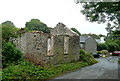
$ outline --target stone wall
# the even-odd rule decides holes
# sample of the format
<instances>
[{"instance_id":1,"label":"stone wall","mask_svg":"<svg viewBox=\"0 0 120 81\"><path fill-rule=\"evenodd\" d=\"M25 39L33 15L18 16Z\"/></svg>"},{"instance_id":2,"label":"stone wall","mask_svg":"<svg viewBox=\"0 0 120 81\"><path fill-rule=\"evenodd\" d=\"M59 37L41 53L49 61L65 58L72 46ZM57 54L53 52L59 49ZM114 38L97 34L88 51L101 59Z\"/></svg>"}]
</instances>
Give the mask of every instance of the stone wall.
<instances>
[{"instance_id":1,"label":"stone wall","mask_svg":"<svg viewBox=\"0 0 120 81\"><path fill-rule=\"evenodd\" d=\"M32 58L33 55L35 59L36 57L36 60L39 60L39 62L44 63L46 63L45 57L47 56L47 40L49 36L49 35L39 32L36 33L36 32L32 33L28 33L26 36L27 38L26 42L27 40L27 51L25 56L29 55L29 59L31 57L32 60L33 56Z\"/></svg>"},{"instance_id":2,"label":"stone wall","mask_svg":"<svg viewBox=\"0 0 120 81\"><path fill-rule=\"evenodd\" d=\"M79 47L80 49L79 45L79 41L75 41L80 39L78 38L80 37L74 36L75 37L70 36L58 35L60 36L55 36L54 39L54 43L53 54L51 60L48 60L53 64L66 63L70 62L74 62L79 60ZM67 53L66 53L64 45L65 39L64 41L65 37L66 37L70 38L68 40L68 46L67 44L68 48Z\"/></svg>"},{"instance_id":3,"label":"stone wall","mask_svg":"<svg viewBox=\"0 0 120 81\"><path fill-rule=\"evenodd\" d=\"M55 28L54 27L51 31L51 34L55 36L54 39L54 50L53 52L55 56L55 61L58 61L55 63L64 63L78 61L79 59L79 51L80 47L79 44L80 46L79 41L80 41L79 36L78 34L74 32L65 25L62 23L58 23Z\"/></svg>"},{"instance_id":4,"label":"stone wall","mask_svg":"<svg viewBox=\"0 0 120 81\"><path fill-rule=\"evenodd\" d=\"M70 30L65 28L67 30L63 32L65 33L56 32L57 35L55 35L54 31L53 32L54 34L52 35L53 34L48 34L41 32L36 31L34 32L27 32L21 35L21 37L16 38L13 42L15 43L16 47L20 49L24 54L24 57L29 60L39 65L50 64L58 64L63 63L74 62L79 60L79 48L80 50L79 41L79 36L74 33ZM63 26L63 24L59 24L56 26ZM56 29L57 28L53 29L54 30L56 30ZM61 30L62 32L64 29ZM59 30L59 27L58 27L59 31L61 28Z\"/></svg>"},{"instance_id":5,"label":"stone wall","mask_svg":"<svg viewBox=\"0 0 120 81\"><path fill-rule=\"evenodd\" d=\"M79 60L79 52L80 48L79 41L79 36L71 36L69 40L69 54L72 56L70 57L72 61L76 61Z\"/></svg>"},{"instance_id":6,"label":"stone wall","mask_svg":"<svg viewBox=\"0 0 120 81\"><path fill-rule=\"evenodd\" d=\"M79 37L75 36L65 36L63 35L55 36L38 32L36 33L37 32L33 32L31 33L26 33L14 40L15 45L16 43L17 48L19 48L24 54L25 58L26 58L35 62L38 64L40 63L41 64L54 64L65 63L77 61L79 60L79 41ZM68 42L67 49L68 47L67 53L65 53L64 43L65 41L65 37L70 38L66 41ZM51 37L53 41L51 41L51 46L52 44L50 51L52 52L48 53L48 39L52 40L51 39ZM76 41L77 39L78 41Z\"/></svg>"},{"instance_id":7,"label":"stone wall","mask_svg":"<svg viewBox=\"0 0 120 81\"><path fill-rule=\"evenodd\" d=\"M55 27L51 30L51 34L54 35L65 35L74 36L78 35L79 36L76 32L72 31L72 30L62 23L59 23L55 26L57 27Z\"/></svg>"},{"instance_id":8,"label":"stone wall","mask_svg":"<svg viewBox=\"0 0 120 81\"><path fill-rule=\"evenodd\" d=\"M21 53L26 53L27 49L26 45L27 47L26 34L27 33L24 34L21 36L15 39L15 38L9 41L13 41L17 48L21 50L23 52Z\"/></svg>"}]
</instances>

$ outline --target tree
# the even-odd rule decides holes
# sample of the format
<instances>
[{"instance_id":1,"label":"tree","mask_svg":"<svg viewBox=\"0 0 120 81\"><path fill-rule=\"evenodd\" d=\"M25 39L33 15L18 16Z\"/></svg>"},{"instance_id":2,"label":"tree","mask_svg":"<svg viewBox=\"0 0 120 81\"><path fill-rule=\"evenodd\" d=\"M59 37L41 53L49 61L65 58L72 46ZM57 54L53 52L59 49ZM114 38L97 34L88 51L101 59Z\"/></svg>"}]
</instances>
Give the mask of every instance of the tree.
<instances>
[{"instance_id":1,"label":"tree","mask_svg":"<svg viewBox=\"0 0 120 81\"><path fill-rule=\"evenodd\" d=\"M120 50L120 40L116 39L117 40L108 39L110 40L106 40L106 44L111 44L116 46L113 47L117 50ZM111 48L112 50L112 47Z\"/></svg>"},{"instance_id":2,"label":"tree","mask_svg":"<svg viewBox=\"0 0 120 81\"><path fill-rule=\"evenodd\" d=\"M97 44L97 51L106 50L108 50L108 47L106 43L99 43L101 44Z\"/></svg>"},{"instance_id":3,"label":"tree","mask_svg":"<svg viewBox=\"0 0 120 81\"><path fill-rule=\"evenodd\" d=\"M114 30L116 31L112 31L112 32L107 34L106 41L109 40L114 40L112 41L116 40L120 40L120 30Z\"/></svg>"},{"instance_id":4,"label":"tree","mask_svg":"<svg viewBox=\"0 0 120 81\"><path fill-rule=\"evenodd\" d=\"M118 31L112 31L113 39L116 40L116 39L120 40L120 30Z\"/></svg>"},{"instance_id":5,"label":"tree","mask_svg":"<svg viewBox=\"0 0 120 81\"><path fill-rule=\"evenodd\" d=\"M82 36L90 36L94 38L95 39L100 39L100 36L99 35L88 33L90 34L82 34Z\"/></svg>"},{"instance_id":6,"label":"tree","mask_svg":"<svg viewBox=\"0 0 120 81\"><path fill-rule=\"evenodd\" d=\"M118 44L114 43L106 43L108 47L108 51L110 52L117 51L119 48Z\"/></svg>"},{"instance_id":7,"label":"tree","mask_svg":"<svg viewBox=\"0 0 120 81\"><path fill-rule=\"evenodd\" d=\"M7 22L4 22L1 24L2 30L1 29L2 33L2 42L5 43L3 42L8 42L11 36L12 37L17 37L16 31L20 28L16 28L14 24L10 21L5 21Z\"/></svg>"},{"instance_id":8,"label":"tree","mask_svg":"<svg viewBox=\"0 0 120 81\"><path fill-rule=\"evenodd\" d=\"M114 41L118 46L118 48L116 49L120 50L120 40L114 40Z\"/></svg>"},{"instance_id":9,"label":"tree","mask_svg":"<svg viewBox=\"0 0 120 81\"><path fill-rule=\"evenodd\" d=\"M3 24L10 25L14 27L16 26L12 23L14 22L8 21L1 23Z\"/></svg>"},{"instance_id":10,"label":"tree","mask_svg":"<svg viewBox=\"0 0 120 81\"><path fill-rule=\"evenodd\" d=\"M78 34L80 37L81 33L75 28L71 28L71 30L72 30Z\"/></svg>"},{"instance_id":11,"label":"tree","mask_svg":"<svg viewBox=\"0 0 120 81\"><path fill-rule=\"evenodd\" d=\"M107 25L106 30L110 33L113 31L111 30L115 28L116 30L120 30L120 2L108 2L110 3L106 2L88 2L90 3L86 2L84 3L82 3L83 10L80 11L86 16L86 17L88 21L93 22L103 23L107 23Z\"/></svg>"},{"instance_id":12,"label":"tree","mask_svg":"<svg viewBox=\"0 0 120 81\"><path fill-rule=\"evenodd\" d=\"M101 38L102 37L107 37L105 35L99 34L98 36Z\"/></svg>"},{"instance_id":13,"label":"tree","mask_svg":"<svg viewBox=\"0 0 120 81\"><path fill-rule=\"evenodd\" d=\"M31 21L27 22L26 21L25 28L26 30L31 31L35 30L39 31L43 31L45 33L50 33L50 29L47 27L48 26L39 20L37 19L31 19Z\"/></svg>"}]
</instances>

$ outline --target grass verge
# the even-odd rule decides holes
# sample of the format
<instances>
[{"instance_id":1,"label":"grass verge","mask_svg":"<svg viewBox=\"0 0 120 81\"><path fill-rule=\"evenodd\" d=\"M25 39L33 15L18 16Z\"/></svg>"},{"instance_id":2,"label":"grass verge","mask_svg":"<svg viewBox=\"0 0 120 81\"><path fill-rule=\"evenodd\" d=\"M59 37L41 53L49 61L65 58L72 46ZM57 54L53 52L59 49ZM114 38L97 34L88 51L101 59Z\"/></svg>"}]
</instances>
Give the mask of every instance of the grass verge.
<instances>
[{"instance_id":1,"label":"grass verge","mask_svg":"<svg viewBox=\"0 0 120 81\"><path fill-rule=\"evenodd\" d=\"M17 65L15 65L13 64L3 69L2 78L5 79L50 79L57 76L62 74L68 71L72 71L79 68L90 65L91 64L86 63L88 62L81 61L73 63L60 64L55 66L54 65L50 65L49 69L44 67L36 66L31 63L27 61L22 61Z\"/></svg>"}]
</instances>

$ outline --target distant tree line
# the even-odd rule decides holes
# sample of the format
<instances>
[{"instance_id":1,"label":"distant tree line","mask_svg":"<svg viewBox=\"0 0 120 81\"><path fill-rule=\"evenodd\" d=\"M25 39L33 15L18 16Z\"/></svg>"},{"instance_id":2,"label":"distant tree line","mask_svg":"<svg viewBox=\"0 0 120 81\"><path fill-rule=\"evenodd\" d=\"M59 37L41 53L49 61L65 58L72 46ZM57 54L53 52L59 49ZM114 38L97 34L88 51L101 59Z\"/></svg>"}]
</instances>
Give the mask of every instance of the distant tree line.
<instances>
[{"instance_id":1,"label":"distant tree line","mask_svg":"<svg viewBox=\"0 0 120 81\"><path fill-rule=\"evenodd\" d=\"M120 40L118 39L113 39L115 40L110 39L108 40L106 40L105 43L101 43L97 45L97 50L99 51L104 50L108 50L110 52L116 51L120 51Z\"/></svg>"},{"instance_id":2,"label":"distant tree line","mask_svg":"<svg viewBox=\"0 0 120 81\"><path fill-rule=\"evenodd\" d=\"M82 34L82 36L90 36L94 38L95 39L101 39L99 38L103 37L105 38L106 36L101 34L97 35L98 34L94 34L88 33L90 34Z\"/></svg>"}]
</instances>

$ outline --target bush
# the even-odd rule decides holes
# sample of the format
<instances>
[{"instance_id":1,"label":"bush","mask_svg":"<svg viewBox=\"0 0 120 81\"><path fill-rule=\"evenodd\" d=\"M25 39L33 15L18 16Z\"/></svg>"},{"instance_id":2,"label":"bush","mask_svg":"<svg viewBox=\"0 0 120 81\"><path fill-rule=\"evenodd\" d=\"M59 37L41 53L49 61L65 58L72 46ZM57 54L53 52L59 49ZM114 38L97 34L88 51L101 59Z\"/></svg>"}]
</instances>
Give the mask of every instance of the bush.
<instances>
[{"instance_id":1,"label":"bush","mask_svg":"<svg viewBox=\"0 0 120 81\"><path fill-rule=\"evenodd\" d=\"M97 54L103 54L103 52L101 51L97 51Z\"/></svg>"},{"instance_id":2,"label":"bush","mask_svg":"<svg viewBox=\"0 0 120 81\"><path fill-rule=\"evenodd\" d=\"M101 43L103 44L97 44L97 51L106 50L108 49L108 47L106 43Z\"/></svg>"},{"instance_id":3,"label":"bush","mask_svg":"<svg viewBox=\"0 0 120 81\"><path fill-rule=\"evenodd\" d=\"M20 51L16 48L15 47L12 43L9 42L5 44L2 50L2 55L3 59L1 60L3 60L2 64L3 62L3 67L7 65L9 63L17 62L17 61L21 59L22 55L21 51Z\"/></svg>"},{"instance_id":4,"label":"bush","mask_svg":"<svg viewBox=\"0 0 120 81\"><path fill-rule=\"evenodd\" d=\"M106 50L102 50L103 55L104 54L108 54L108 51Z\"/></svg>"},{"instance_id":5,"label":"bush","mask_svg":"<svg viewBox=\"0 0 120 81\"><path fill-rule=\"evenodd\" d=\"M97 54L108 54L108 51L107 50L103 50L101 51L97 51Z\"/></svg>"},{"instance_id":6,"label":"bush","mask_svg":"<svg viewBox=\"0 0 120 81\"><path fill-rule=\"evenodd\" d=\"M50 74L54 74L54 72L52 71L48 71L50 70L46 71L48 70L42 67L39 67L35 66L32 64L26 61L22 61L24 62L19 63L19 65L14 65L14 64L10 66L6 67L8 68L3 69L3 79L39 79L39 78L43 79L47 77L47 78L50 77Z\"/></svg>"},{"instance_id":7,"label":"bush","mask_svg":"<svg viewBox=\"0 0 120 81\"><path fill-rule=\"evenodd\" d=\"M88 53L87 52L86 54L84 50L80 51L82 52L84 56L85 53L85 57L87 57L82 59L86 59L84 61L80 61L73 63L71 63L59 64L55 66L56 65L49 65L49 67L47 68L39 66L35 66L35 65L29 62L24 60L20 61L19 61L18 65L15 65L13 64L3 69L3 75L2 73L3 80L8 79L25 79L23 80L30 79L49 79L55 77L64 73L68 71L72 71L76 69L78 69L82 67L86 66L90 64L93 64L93 61L95 64L96 60ZM88 62L85 62L86 61Z\"/></svg>"},{"instance_id":8,"label":"bush","mask_svg":"<svg viewBox=\"0 0 120 81\"><path fill-rule=\"evenodd\" d=\"M118 44L114 43L107 43L109 53L110 52L112 52L118 50L119 47Z\"/></svg>"},{"instance_id":9,"label":"bush","mask_svg":"<svg viewBox=\"0 0 120 81\"><path fill-rule=\"evenodd\" d=\"M85 54L85 50L81 49L80 50L80 54Z\"/></svg>"},{"instance_id":10,"label":"bush","mask_svg":"<svg viewBox=\"0 0 120 81\"><path fill-rule=\"evenodd\" d=\"M117 45L118 43L118 50L120 50L120 40L116 40L114 41Z\"/></svg>"},{"instance_id":11,"label":"bush","mask_svg":"<svg viewBox=\"0 0 120 81\"><path fill-rule=\"evenodd\" d=\"M89 64L93 64L99 62L95 60L93 56L89 53L86 53L84 50L80 49L80 60L81 60L88 63Z\"/></svg>"},{"instance_id":12,"label":"bush","mask_svg":"<svg viewBox=\"0 0 120 81\"><path fill-rule=\"evenodd\" d=\"M88 65L88 63L81 61L74 63L72 63L60 64L56 66L52 65L48 65L50 66L49 69L44 67L36 66L31 63L27 61L22 61L18 64L20 65L14 65L14 64L10 66L7 66L9 67L3 69L3 75L2 73L3 80L8 79L22 79L27 80L25 79L29 79L33 80L31 79L37 79L35 80L40 79L49 79L56 76L60 75L68 71L70 71L83 67Z\"/></svg>"},{"instance_id":13,"label":"bush","mask_svg":"<svg viewBox=\"0 0 120 81\"><path fill-rule=\"evenodd\" d=\"M117 51L115 50L120 50L120 48L119 44L112 42L105 42L107 43L99 44L97 46L97 51L106 50L108 50L110 52ZM117 40L116 42L118 42Z\"/></svg>"}]
</instances>

